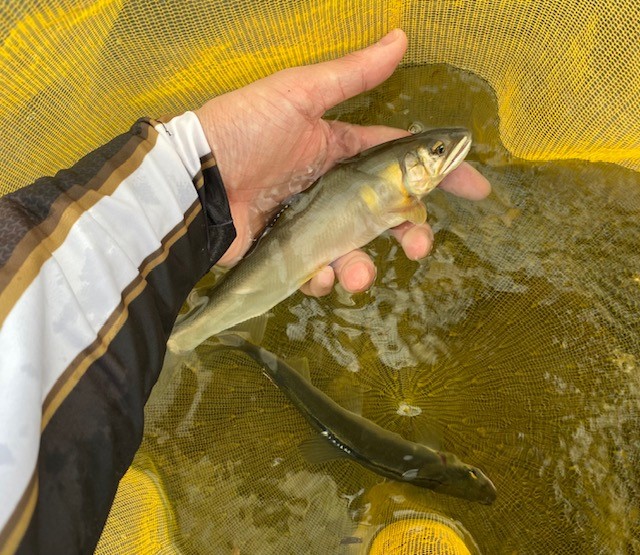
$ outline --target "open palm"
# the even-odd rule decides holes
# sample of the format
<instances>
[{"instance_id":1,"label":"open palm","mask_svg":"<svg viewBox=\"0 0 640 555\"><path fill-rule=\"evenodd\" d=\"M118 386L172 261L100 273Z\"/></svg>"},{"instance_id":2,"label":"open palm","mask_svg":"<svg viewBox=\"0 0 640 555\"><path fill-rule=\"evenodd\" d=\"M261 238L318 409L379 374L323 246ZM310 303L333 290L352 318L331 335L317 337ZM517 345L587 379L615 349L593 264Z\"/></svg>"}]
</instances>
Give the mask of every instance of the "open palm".
<instances>
[{"instance_id":1,"label":"open palm","mask_svg":"<svg viewBox=\"0 0 640 555\"><path fill-rule=\"evenodd\" d=\"M236 263L248 249L254 237L263 229L284 199L304 189L341 159L352 156L367 148L388 140L406 135L407 131L381 126L366 127L321 119L325 112L340 102L376 86L389 77L403 56L407 43L403 31L395 30L374 45L333 61L284 70L239 89L210 100L197 113L216 159L224 182L238 236L219 264L230 265ZM367 255L360 251L355 251L344 256L322 271L302 289L309 294L320 295L330 292L336 275L347 290L358 291L369 288L375 276L375 267ZM480 198L489 192L489 184L468 165L462 165L442 186L469 198ZM394 231L408 256L419 259L430 251L433 235L428 225L414 226L407 224Z\"/></svg>"}]
</instances>

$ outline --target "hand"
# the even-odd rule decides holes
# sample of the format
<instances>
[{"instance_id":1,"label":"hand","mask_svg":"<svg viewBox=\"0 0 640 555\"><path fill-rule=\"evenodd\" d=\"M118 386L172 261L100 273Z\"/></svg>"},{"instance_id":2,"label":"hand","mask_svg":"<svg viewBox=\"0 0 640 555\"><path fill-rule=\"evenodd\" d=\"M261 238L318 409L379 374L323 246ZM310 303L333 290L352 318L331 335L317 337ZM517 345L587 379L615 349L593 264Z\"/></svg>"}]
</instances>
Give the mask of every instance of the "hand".
<instances>
[{"instance_id":1,"label":"hand","mask_svg":"<svg viewBox=\"0 0 640 555\"><path fill-rule=\"evenodd\" d=\"M222 265L232 265L238 262L250 246L253 239L269 222L284 199L306 188L338 161L382 142L407 135L407 131L381 126L364 127L337 121L326 121L321 118L327 110L346 99L373 88L390 76L403 56L407 45L406 34L397 28L372 46L332 61L283 70L244 87L212 99L196 112L216 160L226 189L237 237L218 263ZM347 291L356 292L368 289L375 278L375 267L371 259L360 249L341 257L323 270L301 288L306 294L320 296L331 292L336 277ZM442 188L470 199L481 199L490 192L490 184L468 164L463 164L440 183ZM417 226L406 223L391 231L409 258L418 259L428 255L433 243L433 232L427 224Z\"/></svg>"}]
</instances>

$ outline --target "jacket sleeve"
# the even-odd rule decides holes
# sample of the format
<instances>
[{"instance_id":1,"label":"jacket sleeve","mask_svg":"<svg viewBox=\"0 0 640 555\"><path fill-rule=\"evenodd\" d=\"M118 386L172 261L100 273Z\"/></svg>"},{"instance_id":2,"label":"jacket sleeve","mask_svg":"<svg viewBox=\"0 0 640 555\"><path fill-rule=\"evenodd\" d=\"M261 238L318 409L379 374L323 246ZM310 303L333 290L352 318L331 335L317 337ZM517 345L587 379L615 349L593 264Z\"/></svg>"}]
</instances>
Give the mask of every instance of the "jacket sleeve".
<instances>
[{"instance_id":1,"label":"jacket sleeve","mask_svg":"<svg viewBox=\"0 0 640 555\"><path fill-rule=\"evenodd\" d=\"M226 250L235 236L225 191L213 157L196 115L188 112L165 123L141 119L130 130L80 160L74 167L0 198L0 480L0 553L39 553L56 554L93 553L120 480L130 464L142 438L143 408L161 369L167 339L181 305L196 282Z\"/></svg>"}]
</instances>

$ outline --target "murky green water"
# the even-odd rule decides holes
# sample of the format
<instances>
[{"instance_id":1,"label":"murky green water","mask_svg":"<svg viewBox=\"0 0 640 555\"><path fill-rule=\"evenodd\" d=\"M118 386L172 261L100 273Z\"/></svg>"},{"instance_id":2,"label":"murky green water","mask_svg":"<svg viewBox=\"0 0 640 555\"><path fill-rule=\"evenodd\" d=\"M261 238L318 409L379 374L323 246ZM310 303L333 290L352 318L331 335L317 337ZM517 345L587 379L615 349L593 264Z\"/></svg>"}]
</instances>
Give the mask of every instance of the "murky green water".
<instances>
[{"instance_id":1,"label":"murky green water","mask_svg":"<svg viewBox=\"0 0 640 555\"><path fill-rule=\"evenodd\" d=\"M499 142L497 111L490 89L478 78L445 66L401 69L381 88L342 106L332 116L360 123L384 123L406 128L415 120L427 125L465 125L473 130L475 144L468 159L494 184L489 199L474 203L437 191L425 199L437 242L431 257L419 263L407 261L393 239L383 236L367 247L380 269L373 289L351 298L336 293L321 300L297 294L273 309L264 345L283 357L307 357L314 382L341 403L361 405L363 415L414 440L433 440L490 475L498 490L498 500L491 508L390 482L347 460L309 467L302 459L296 446L315 433L255 365L238 355L213 353L203 346L175 375L168 389L149 403L143 450L156 461L183 535L177 542L185 553L310 554L355 553L364 546L356 539L401 515L435 511L458 522L472 535L481 552L489 554L640 553L640 318L640 175L614 166L575 161L535 163L511 158Z\"/></svg>"}]
</instances>

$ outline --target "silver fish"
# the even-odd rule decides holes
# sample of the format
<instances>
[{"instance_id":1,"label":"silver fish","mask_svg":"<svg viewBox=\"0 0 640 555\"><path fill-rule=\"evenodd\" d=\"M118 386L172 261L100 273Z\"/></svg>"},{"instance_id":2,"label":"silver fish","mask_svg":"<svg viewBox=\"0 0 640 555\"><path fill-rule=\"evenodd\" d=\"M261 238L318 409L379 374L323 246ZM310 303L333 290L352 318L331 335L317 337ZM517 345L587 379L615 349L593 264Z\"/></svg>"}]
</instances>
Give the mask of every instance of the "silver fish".
<instances>
[{"instance_id":1,"label":"silver fish","mask_svg":"<svg viewBox=\"0 0 640 555\"><path fill-rule=\"evenodd\" d=\"M310 424L320 432L319 436L301 444L302 454L311 462L324 462L332 459L349 458L378 474L395 480L402 481L440 493L490 505L496 498L496 487L482 471L459 460L454 454L436 450L424 445L406 440L398 434L378 426L369 420L342 407L313 385L296 370L270 352L233 333L226 333L219 336L220 341L225 347L241 351L261 365L267 375L303 414Z\"/></svg>"},{"instance_id":2,"label":"silver fish","mask_svg":"<svg viewBox=\"0 0 640 555\"><path fill-rule=\"evenodd\" d=\"M228 272L203 303L176 323L168 342L168 349L175 354L190 352L207 338L253 317L261 315L289 296L325 266L341 256L368 243L385 231L406 221L420 224L426 221L426 208L421 198L435 188L443 178L461 163L470 149L472 135L462 127L431 130L384 143L340 163L324 175L309 189L295 196L253 253Z\"/></svg>"}]
</instances>

